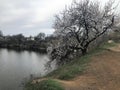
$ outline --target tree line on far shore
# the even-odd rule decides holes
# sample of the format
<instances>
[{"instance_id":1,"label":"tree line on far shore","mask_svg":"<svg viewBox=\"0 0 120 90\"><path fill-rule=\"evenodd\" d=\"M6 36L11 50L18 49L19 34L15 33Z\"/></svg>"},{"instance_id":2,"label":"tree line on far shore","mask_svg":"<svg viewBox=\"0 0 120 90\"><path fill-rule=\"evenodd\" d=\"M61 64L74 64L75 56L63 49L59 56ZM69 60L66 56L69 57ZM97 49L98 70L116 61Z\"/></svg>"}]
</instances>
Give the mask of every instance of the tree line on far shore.
<instances>
[{"instance_id":1,"label":"tree line on far shore","mask_svg":"<svg viewBox=\"0 0 120 90\"><path fill-rule=\"evenodd\" d=\"M40 33L37 35L33 37L34 36L25 37L23 34L11 35L4 36L1 30L0 32L0 48L17 49L15 50L26 50L39 51L41 53L47 53L47 48L49 45L49 41L54 38L52 35L48 36L45 35L45 33Z\"/></svg>"}]
</instances>

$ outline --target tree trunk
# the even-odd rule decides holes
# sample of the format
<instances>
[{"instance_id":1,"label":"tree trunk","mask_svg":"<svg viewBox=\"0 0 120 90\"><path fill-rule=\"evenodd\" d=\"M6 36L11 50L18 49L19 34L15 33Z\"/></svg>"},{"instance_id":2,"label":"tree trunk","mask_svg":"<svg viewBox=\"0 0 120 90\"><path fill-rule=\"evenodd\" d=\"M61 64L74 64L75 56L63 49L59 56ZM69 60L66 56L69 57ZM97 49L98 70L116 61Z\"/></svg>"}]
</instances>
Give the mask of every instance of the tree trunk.
<instances>
[{"instance_id":1,"label":"tree trunk","mask_svg":"<svg viewBox=\"0 0 120 90\"><path fill-rule=\"evenodd\" d=\"M85 55L87 52L87 48L83 48L85 49L81 49L82 53L82 55Z\"/></svg>"}]
</instances>

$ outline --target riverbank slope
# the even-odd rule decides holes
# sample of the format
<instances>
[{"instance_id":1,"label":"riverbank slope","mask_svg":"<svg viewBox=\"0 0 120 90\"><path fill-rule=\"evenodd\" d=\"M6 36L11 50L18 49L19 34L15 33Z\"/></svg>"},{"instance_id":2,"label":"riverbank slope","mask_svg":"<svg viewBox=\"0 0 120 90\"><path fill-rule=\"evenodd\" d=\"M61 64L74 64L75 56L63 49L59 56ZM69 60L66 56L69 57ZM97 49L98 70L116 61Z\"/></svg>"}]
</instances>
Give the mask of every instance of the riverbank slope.
<instances>
[{"instance_id":1,"label":"riverbank slope","mask_svg":"<svg viewBox=\"0 0 120 90\"><path fill-rule=\"evenodd\" d=\"M78 76L73 79L74 80L66 81L60 81L65 88L67 90L120 90L120 44L117 45L117 46L110 48L102 53L99 54L92 57L91 60L91 61L87 67L87 68L83 75Z\"/></svg>"},{"instance_id":2,"label":"riverbank slope","mask_svg":"<svg viewBox=\"0 0 120 90\"><path fill-rule=\"evenodd\" d=\"M59 68L46 76L48 77L43 79L37 79L32 81L32 85L33 85L47 79L48 78L51 78L56 81L60 83L65 89L66 90L120 90L120 55L120 44L116 44L116 45L111 44L109 45L105 45L101 47L103 48L98 49L91 53L87 55L82 57L83 58L78 58L81 59L76 62L72 62L72 63L65 66Z\"/></svg>"}]
</instances>

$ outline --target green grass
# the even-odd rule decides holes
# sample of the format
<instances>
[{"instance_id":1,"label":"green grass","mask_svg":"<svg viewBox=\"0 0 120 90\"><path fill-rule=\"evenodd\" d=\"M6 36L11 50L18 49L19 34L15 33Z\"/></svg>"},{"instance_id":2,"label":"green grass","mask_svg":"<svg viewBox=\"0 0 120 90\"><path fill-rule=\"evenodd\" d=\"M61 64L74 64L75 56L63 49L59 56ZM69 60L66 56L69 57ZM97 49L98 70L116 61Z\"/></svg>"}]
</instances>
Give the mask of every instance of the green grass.
<instances>
[{"instance_id":1,"label":"green grass","mask_svg":"<svg viewBox=\"0 0 120 90\"><path fill-rule=\"evenodd\" d=\"M91 51L87 54L83 56L76 58L67 64L66 64L62 66L50 73L46 76L44 77L48 77L57 78L63 80L69 80L81 74L83 74L84 70L85 72L86 67L90 61L91 59L90 60L91 57L101 53L103 51L110 47L112 47L116 45L116 43L112 42L114 43L107 43L107 42L103 44Z\"/></svg>"},{"instance_id":2,"label":"green grass","mask_svg":"<svg viewBox=\"0 0 120 90\"><path fill-rule=\"evenodd\" d=\"M28 83L24 86L26 87L25 90L64 90L64 88L60 85L61 84L56 81L51 79L47 79L49 80L44 80L39 83L34 84Z\"/></svg>"},{"instance_id":3,"label":"green grass","mask_svg":"<svg viewBox=\"0 0 120 90\"><path fill-rule=\"evenodd\" d=\"M90 61L91 59L89 58L96 54L100 53L100 52L104 50L100 48L97 48L95 49L91 52L90 52L84 56L83 56L76 58L67 64L66 64L62 66L50 73L46 76L44 77L48 77L57 78L63 80L69 80L81 74L83 74L84 70L85 72L86 67Z\"/></svg>"},{"instance_id":4,"label":"green grass","mask_svg":"<svg viewBox=\"0 0 120 90\"><path fill-rule=\"evenodd\" d=\"M79 75L83 74L83 73L87 67L89 62L91 61L91 57L97 55L98 55L104 51L105 49L106 51L106 48L112 47L116 45L116 43L105 43L103 44L99 47L98 47L91 51L87 54L83 56L75 58L75 59L68 63L62 66L61 66L57 69L48 74L49 75L44 76L44 78L57 78L63 80L69 80L74 78ZM28 87L24 90L64 90L60 84L58 82L51 79L47 79L49 80L46 80L36 84L32 84L28 83L27 84L26 86Z\"/></svg>"},{"instance_id":5,"label":"green grass","mask_svg":"<svg viewBox=\"0 0 120 90\"><path fill-rule=\"evenodd\" d=\"M82 59L80 63L78 59L74 60L76 61L73 61L70 63L60 67L56 70L52 72L45 77L49 77L56 78L63 80L68 80L73 78L77 75L82 73L84 70L84 65L86 65L81 63L84 63L88 60L84 59L82 62ZM86 57L85 56L85 58L86 58Z\"/></svg>"},{"instance_id":6,"label":"green grass","mask_svg":"<svg viewBox=\"0 0 120 90\"><path fill-rule=\"evenodd\" d=\"M105 49L116 46L116 43L115 42L109 43L107 42L102 45L100 46Z\"/></svg>"}]
</instances>

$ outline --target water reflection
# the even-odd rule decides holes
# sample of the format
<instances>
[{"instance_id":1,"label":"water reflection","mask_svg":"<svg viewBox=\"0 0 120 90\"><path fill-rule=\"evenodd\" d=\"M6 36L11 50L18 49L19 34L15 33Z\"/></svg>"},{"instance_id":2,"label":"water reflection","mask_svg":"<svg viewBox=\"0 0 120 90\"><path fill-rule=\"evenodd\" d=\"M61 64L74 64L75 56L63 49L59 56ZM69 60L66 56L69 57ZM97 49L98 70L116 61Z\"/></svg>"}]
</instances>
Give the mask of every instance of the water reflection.
<instances>
[{"instance_id":1,"label":"water reflection","mask_svg":"<svg viewBox=\"0 0 120 90\"><path fill-rule=\"evenodd\" d=\"M22 87L20 85L23 80L23 79L28 78L31 74L35 76L38 76L42 74L43 76L45 73L45 69L44 65L48 60L49 62L49 59L47 55L42 55L39 53L34 52L30 51L17 51L5 49L0 49L0 90L22 90Z\"/></svg>"}]
</instances>

